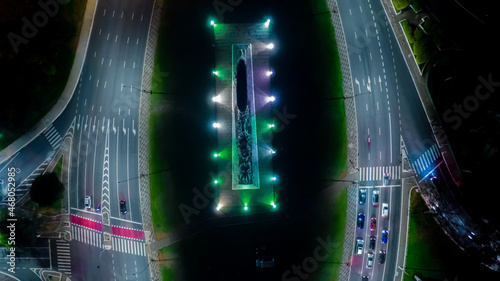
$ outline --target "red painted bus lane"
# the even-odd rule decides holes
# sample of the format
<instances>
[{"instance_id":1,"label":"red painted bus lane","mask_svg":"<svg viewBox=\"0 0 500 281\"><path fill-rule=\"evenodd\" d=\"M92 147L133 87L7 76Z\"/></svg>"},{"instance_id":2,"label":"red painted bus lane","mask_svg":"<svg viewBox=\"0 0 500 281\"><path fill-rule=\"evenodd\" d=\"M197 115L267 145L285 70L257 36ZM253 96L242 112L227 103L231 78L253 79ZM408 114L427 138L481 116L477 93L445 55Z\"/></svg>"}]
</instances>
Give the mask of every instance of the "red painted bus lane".
<instances>
[{"instance_id":1,"label":"red painted bus lane","mask_svg":"<svg viewBox=\"0 0 500 281\"><path fill-rule=\"evenodd\" d=\"M143 231L136 230L132 229L123 228L119 227L111 226L111 234L114 235L130 238L142 240L145 240L145 236Z\"/></svg>"},{"instance_id":2,"label":"red painted bus lane","mask_svg":"<svg viewBox=\"0 0 500 281\"><path fill-rule=\"evenodd\" d=\"M73 215L71 215L71 223L75 224L89 228L99 231L102 231L102 224L99 222L88 219Z\"/></svg>"}]
</instances>

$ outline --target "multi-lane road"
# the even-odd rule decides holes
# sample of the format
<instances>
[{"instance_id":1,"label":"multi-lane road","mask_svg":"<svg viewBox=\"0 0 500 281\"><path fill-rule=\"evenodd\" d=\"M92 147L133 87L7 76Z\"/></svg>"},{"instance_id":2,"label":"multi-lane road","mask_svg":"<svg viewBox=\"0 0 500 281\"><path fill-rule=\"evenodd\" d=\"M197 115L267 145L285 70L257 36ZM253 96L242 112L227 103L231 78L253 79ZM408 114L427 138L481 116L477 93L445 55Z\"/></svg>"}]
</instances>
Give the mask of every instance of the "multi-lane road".
<instances>
[{"instance_id":1,"label":"multi-lane road","mask_svg":"<svg viewBox=\"0 0 500 281\"><path fill-rule=\"evenodd\" d=\"M397 274L397 265L400 231L407 231L400 229L402 192L402 156L401 145L403 140L409 152L409 159L418 174L423 176L439 162L439 155L430 126L417 93L414 82L410 74L381 2L377 0L358 0L352 1L338 0L338 6L346 40L355 97L358 129L358 182L359 188L367 191L366 204L358 204L357 213L365 215L364 229L356 229L355 239L360 238L364 240L364 247L361 255L352 252L352 262L349 280L361 280L366 275L370 280L394 280L401 277L401 273ZM389 204L389 217L381 217L381 210L383 202ZM372 193L379 190L379 206L372 205ZM377 262L381 251L386 251L386 261L382 265ZM371 268L367 267L368 253L374 254L374 262ZM378 220L375 232L370 230L370 218ZM381 241L383 229L389 232L387 244ZM375 237L376 242L374 250L369 248L370 237ZM386 173L389 177L388 181L383 180Z\"/></svg>"},{"instance_id":2,"label":"multi-lane road","mask_svg":"<svg viewBox=\"0 0 500 281\"><path fill-rule=\"evenodd\" d=\"M28 188L30 183L47 165L58 149L63 148L64 156L69 171L66 188L69 193L67 205L71 223L69 232L71 238L68 251L51 250L51 255L70 254L64 268L59 269L57 263L52 265L54 270L62 270L74 280L149 280L148 262L143 231L139 190L138 149L139 99L143 69L144 56L153 5L153 1L132 1L99 0L95 11L91 33L79 79L72 98L63 112L44 132L0 166L0 178L6 178L7 167L19 167L15 180L23 184L17 190L20 197ZM120 212L120 200L126 200L127 213ZM84 207L84 196L91 196L91 208ZM105 242L105 233L109 234L110 243ZM105 249L105 244L111 244L111 250Z\"/></svg>"},{"instance_id":3,"label":"multi-lane road","mask_svg":"<svg viewBox=\"0 0 500 281\"><path fill-rule=\"evenodd\" d=\"M139 196L138 146L139 102L144 56L153 1L127 2L112 0L100 0L96 8L91 34L79 80L71 100L65 110L42 134L0 165L0 178L6 179L7 167L18 167L16 178L20 184L18 190L20 197L27 190L31 181L43 170L59 148L65 148L69 172L67 188L69 192L68 202L71 224L69 248L59 240L64 250L48 250L56 256L64 254L64 263L51 265L53 269L63 271L75 280L148 280L149 276ZM394 280L397 276L396 263L398 256L402 193L401 188L401 142L404 141L409 153L409 159L419 177L425 176L440 160L439 152L413 82L381 3L376 0L338 0L338 6L346 39L356 104L359 144L358 175L359 188L367 190L366 204L358 205L358 212L365 215L364 229L356 229L356 237L365 240L362 255L353 252L350 280L361 280L365 275L374 280ZM379 206L372 206L372 191L380 191ZM377 264L380 249L388 253L385 264ZM366 268L368 252L375 254L373 268ZM382 203L389 203L389 217L381 217ZM388 243L381 243L382 229L389 230ZM110 235L112 249L105 250L105 233ZM127 213L120 213L119 200L126 200ZM370 231L371 217L377 218L377 231ZM369 241L372 236L376 237L375 250L369 250ZM84 207L84 196L91 196L91 208ZM390 181L384 182L384 173L389 173ZM23 276L31 274L27 269ZM95 210L98 203L101 211Z\"/></svg>"}]
</instances>

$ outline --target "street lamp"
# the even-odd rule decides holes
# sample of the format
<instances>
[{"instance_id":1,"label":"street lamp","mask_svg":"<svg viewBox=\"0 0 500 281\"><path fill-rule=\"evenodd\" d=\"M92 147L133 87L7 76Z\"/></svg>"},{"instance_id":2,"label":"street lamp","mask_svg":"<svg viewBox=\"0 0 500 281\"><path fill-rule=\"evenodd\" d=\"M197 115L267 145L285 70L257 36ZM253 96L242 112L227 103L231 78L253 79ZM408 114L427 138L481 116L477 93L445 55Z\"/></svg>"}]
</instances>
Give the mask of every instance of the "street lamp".
<instances>
[{"instance_id":1,"label":"street lamp","mask_svg":"<svg viewBox=\"0 0 500 281\"><path fill-rule=\"evenodd\" d=\"M274 48L274 44L272 43L270 43L266 45L266 48L272 50Z\"/></svg>"},{"instance_id":2,"label":"street lamp","mask_svg":"<svg viewBox=\"0 0 500 281\"><path fill-rule=\"evenodd\" d=\"M269 77L274 74L273 71L269 70L267 71L266 72L266 76Z\"/></svg>"},{"instance_id":3,"label":"street lamp","mask_svg":"<svg viewBox=\"0 0 500 281\"><path fill-rule=\"evenodd\" d=\"M215 128L220 128L221 127L220 123L216 122L215 122L211 125Z\"/></svg>"}]
</instances>

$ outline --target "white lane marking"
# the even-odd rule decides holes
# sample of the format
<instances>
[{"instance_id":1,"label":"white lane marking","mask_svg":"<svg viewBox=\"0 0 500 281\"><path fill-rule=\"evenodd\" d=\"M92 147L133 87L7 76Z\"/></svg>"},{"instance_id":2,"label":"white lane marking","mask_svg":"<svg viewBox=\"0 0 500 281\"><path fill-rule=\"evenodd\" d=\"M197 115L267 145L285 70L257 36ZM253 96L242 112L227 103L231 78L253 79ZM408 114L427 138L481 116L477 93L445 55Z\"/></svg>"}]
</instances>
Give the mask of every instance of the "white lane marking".
<instances>
[{"instance_id":1,"label":"white lane marking","mask_svg":"<svg viewBox=\"0 0 500 281\"><path fill-rule=\"evenodd\" d=\"M390 135L389 139L390 145L390 157L391 163L393 162L392 159L392 137L391 120L391 115L389 111L389 131Z\"/></svg>"}]
</instances>

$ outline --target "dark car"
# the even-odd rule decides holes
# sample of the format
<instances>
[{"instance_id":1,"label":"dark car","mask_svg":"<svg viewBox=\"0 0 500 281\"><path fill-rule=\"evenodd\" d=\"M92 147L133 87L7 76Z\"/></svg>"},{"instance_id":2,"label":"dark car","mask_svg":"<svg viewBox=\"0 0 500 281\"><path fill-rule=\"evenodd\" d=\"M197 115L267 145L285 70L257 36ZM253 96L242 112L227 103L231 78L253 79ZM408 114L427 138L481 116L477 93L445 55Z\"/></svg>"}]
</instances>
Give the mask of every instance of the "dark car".
<instances>
[{"instance_id":1,"label":"dark car","mask_svg":"<svg viewBox=\"0 0 500 281\"><path fill-rule=\"evenodd\" d=\"M376 238L375 236L371 236L370 238L369 247L370 250L374 250L375 248L376 242Z\"/></svg>"},{"instance_id":2,"label":"dark car","mask_svg":"<svg viewBox=\"0 0 500 281\"><path fill-rule=\"evenodd\" d=\"M127 213L126 202L125 200L121 200L120 203L120 212L123 213Z\"/></svg>"},{"instance_id":3,"label":"dark car","mask_svg":"<svg viewBox=\"0 0 500 281\"><path fill-rule=\"evenodd\" d=\"M359 192L359 203L360 205L364 205L366 201L367 191L366 189L360 189Z\"/></svg>"},{"instance_id":4,"label":"dark car","mask_svg":"<svg viewBox=\"0 0 500 281\"><path fill-rule=\"evenodd\" d=\"M390 174L386 172L384 174L384 185L389 185L390 179Z\"/></svg>"},{"instance_id":5,"label":"dark car","mask_svg":"<svg viewBox=\"0 0 500 281\"><path fill-rule=\"evenodd\" d=\"M381 241L383 243L387 243L388 239L388 230L384 229L382 232L382 236Z\"/></svg>"},{"instance_id":6,"label":"dark car","mask_svg":"<svg viewBox=\"0 0 500 281\"><path fill-rule=\"evenodd\" d=\"M358 229L363 229L364 226L365 216L363 213L361 213L358 215L357 224Z\"/></svg>"},{"instance_id":7,"label":"dark car","mask_svg":"<svg viewBox=\"0 0 500 281\"><path fill-rule=\"evenodd\" d=\"M363 276L362 279L362 281L368 281L369 279L369 277L367 276Z\"/></svg>"},{"instance_id":8,"label":"dark car","mask_svg":"<svg viewBox=\"0 0 500 281\"><path fill-rule=\"evenodd\" d=\"M378 258L378 262L379 264L383 264L385 262L386 256L386 252L382 250L379 253Z\"/></svg>"}]
</instances>

